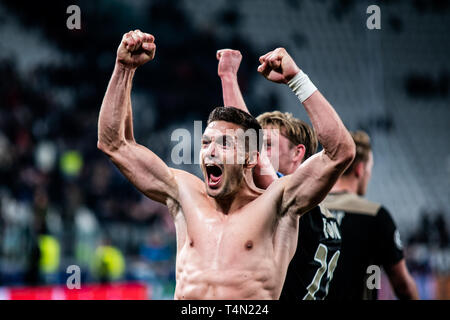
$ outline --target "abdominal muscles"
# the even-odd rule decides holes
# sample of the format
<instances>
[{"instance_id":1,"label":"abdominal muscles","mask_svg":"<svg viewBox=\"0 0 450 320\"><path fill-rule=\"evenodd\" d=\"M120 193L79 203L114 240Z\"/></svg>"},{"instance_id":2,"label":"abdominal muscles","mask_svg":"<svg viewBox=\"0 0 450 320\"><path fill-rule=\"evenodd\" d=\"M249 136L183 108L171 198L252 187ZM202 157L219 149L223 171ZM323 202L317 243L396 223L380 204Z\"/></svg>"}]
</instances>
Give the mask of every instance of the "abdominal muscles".
<instances>
[{"instance_id":1,"label":"abdominal muscles","mask_svg":"<svg viewBox=\"0 0 450 320\"><path fill-rule=\"evenodd\" d=\"M221 299L225 300L234 299L278 299L280 292L282 283L280 284L281 273L272 259L263 252L260 253L246 249L240 250L226 250L219 255L215 254L205 256L205 253L201 254L193 248L186 246L180 253L177 259L177 284L175 292L175 299Z\"/></svg>"}]
</instances>

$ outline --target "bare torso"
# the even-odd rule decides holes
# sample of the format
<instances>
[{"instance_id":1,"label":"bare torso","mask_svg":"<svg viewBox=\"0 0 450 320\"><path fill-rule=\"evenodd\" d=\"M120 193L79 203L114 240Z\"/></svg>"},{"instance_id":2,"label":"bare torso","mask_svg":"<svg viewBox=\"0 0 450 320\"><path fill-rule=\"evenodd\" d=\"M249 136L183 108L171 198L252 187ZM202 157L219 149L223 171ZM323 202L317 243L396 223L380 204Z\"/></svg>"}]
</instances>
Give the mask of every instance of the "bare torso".
<instances>
[{"instance_id":1,"label":"bare torso","mask_svg":"<svg viewBox=\"0 0 450 320\"><path fill-rule=\"evenodd\" d=\"M203 182L192 175L178 172L179 204L167 204L174 217L177 233L176 287L174 299L278 299L281 291L288 265L296 247L298 224L298 217L289 215L282 217L277 216L277 188L270 188L271 192L250 198L247 204L236 211L226 215L216 210L213 199L206 195Z\"/></svg>"},{"instance_id":2,"label":"bare torso","mask_svg":"<svg viewBox=\"0 0 450 320\"><path fill-rule=\"evenodd\" d=\"M211 172L208 184L209 195L229 195L230 190L239 193L227 210L219 209L215 200L206 194L205 185L200 179L183 171L171 169L155 154L135 141L133 133L133 122L130 93L136 68L154 58L156 46L152 35L136 30L124 35L117 51L116 65L103 100L98 123L98 148L108 155L126 178L140 191L153 200L167 203L175 222L177 233L176 299L258 299L267 298L275 299L279 297L289 262L295 251L298 232L298 212L304 212L321 202L336 180L355 158L355 145L352 138L332 107L308 79L283 48L278 48L261 57L258 71L270 81L288 84L294 79L295 93L301 99L324 150L307 159L292 175L274 181L265 192L256 193L248 187L242 189L234 188L242 182L237 174L239 170L248 175L254 167L255 150L246 153L245 168L229 163L231 169L219 177ZM209 122L204 134L205 138L200 153L204 168L206 158L213 158L224 163L228 162L228 158L237 159L244 144L235 143L238 135L229 136L228 130L243 129L244 126L223 120ZM306 80L308 90L300 88L299 79Z\"/></svg>"}]
</instances>

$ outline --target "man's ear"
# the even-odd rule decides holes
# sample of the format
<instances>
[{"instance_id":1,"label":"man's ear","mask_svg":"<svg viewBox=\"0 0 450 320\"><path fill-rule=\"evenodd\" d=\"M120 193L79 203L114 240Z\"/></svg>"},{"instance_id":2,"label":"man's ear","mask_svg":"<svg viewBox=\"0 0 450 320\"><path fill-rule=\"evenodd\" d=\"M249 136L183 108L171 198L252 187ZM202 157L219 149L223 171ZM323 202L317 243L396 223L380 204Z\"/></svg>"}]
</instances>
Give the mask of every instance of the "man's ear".
<instances>
[{"instance_id":1,"label":"man's ear","mask_svg":"<svg viewBox=\"0 0 450 320\"><path fill-rule=\"evenodd\" d=\"M294 155L294 156L293 160L299 163L301 163L303 160L306 152L306 148L303 144L299 144L295 146Z\"/></svg>"},{"instance_id":2,"label":"man's ear","mask_svg":"<svg viewBox=\"0 0 450 320\"><path fill-rule=\"evenodd\" d=\"M246 159L244 167L249 169L253 168L258 164L259 156L259 152L257 151L253 151L246 154Z\"/></svg>"},{"instance_id":3,"label":"man's ear","mask_svg":"<svg viewBox=\"0 0 450 320\"><path fill-rule=\"evenodd\" d=\"M362 177L364 173L365 169L364 163L361 161L359 161L356 165L354 171L355 176L358 178Z\"/></svg>"}]
</instances>

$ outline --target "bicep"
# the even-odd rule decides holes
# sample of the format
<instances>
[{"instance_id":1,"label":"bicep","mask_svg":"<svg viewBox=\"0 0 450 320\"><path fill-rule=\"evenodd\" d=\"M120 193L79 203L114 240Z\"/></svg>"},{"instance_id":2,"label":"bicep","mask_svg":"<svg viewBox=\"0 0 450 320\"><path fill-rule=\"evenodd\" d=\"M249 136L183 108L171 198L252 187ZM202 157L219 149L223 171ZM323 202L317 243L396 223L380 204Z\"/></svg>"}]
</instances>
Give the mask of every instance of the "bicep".
<instances>
[{"instance_id":1,"label":"bicep","mask_svg":"<svg viewBox=\"0 0 450 320\"><path fill-rule=\"evenodd\" d=\"M147 148L136 143L125 143L116 150L108 153L109 157L127 179L140 191L148 197L153 200L166 204L167 199L170 198L177 200L178 193L176 180L173 171L155 154Z\"/></svg>"},{"instance_id":2,"label":"bicep","mask_svg":"<svg viewBox=\"0 0 450 320\"><path fill-rule=\"evenodd\" d=\"M293 210L297 213L302 214L320 203L326 196L338 179L342 171L337 162L327 157L323 151L315 154L298 167L294 173L288 176L285 186L282 205L285 207L285 210Z\"/></svg>"}]
</instances>

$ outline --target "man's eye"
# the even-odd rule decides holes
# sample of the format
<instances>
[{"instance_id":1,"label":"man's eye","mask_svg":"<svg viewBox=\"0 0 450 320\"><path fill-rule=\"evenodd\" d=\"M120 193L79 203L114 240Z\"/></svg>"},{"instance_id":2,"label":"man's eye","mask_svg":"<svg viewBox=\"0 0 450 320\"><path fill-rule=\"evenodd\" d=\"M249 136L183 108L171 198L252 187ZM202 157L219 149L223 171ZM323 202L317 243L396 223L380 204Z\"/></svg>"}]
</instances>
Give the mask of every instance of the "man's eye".
<instances>
[{"instance_id":1,"label":"man's eye","mask_svg":"<svg viewBox=\"0 0 450 320\"><path fill-rule=\"evenodd\" d=\"M228 139L225 137L222 139L222 146L226 146L225 147L229 145Z\"/></svg>"},{"instance_id":2,"label":"man's eye","mask_svg":"<svg viewBox=\"0 0 450 320\"><path fill-rule=\"evenodd\" d=\"M218 138L216 143L220 146L224 147L228 147L230 143L229 144L229 139L228 139L225 137L220 137L222 138Z\"/></svg>"},{"instance_id":3,"label":"man's eye","mask_svg":"<svg viewBox=\"0 0 450 320\"><path fill-rule=\"evenodd\" d=\"M207 140L202 140L201 142L202 146L205 146L209 144L209 141Z\"/></svg>"}]
</instances>

